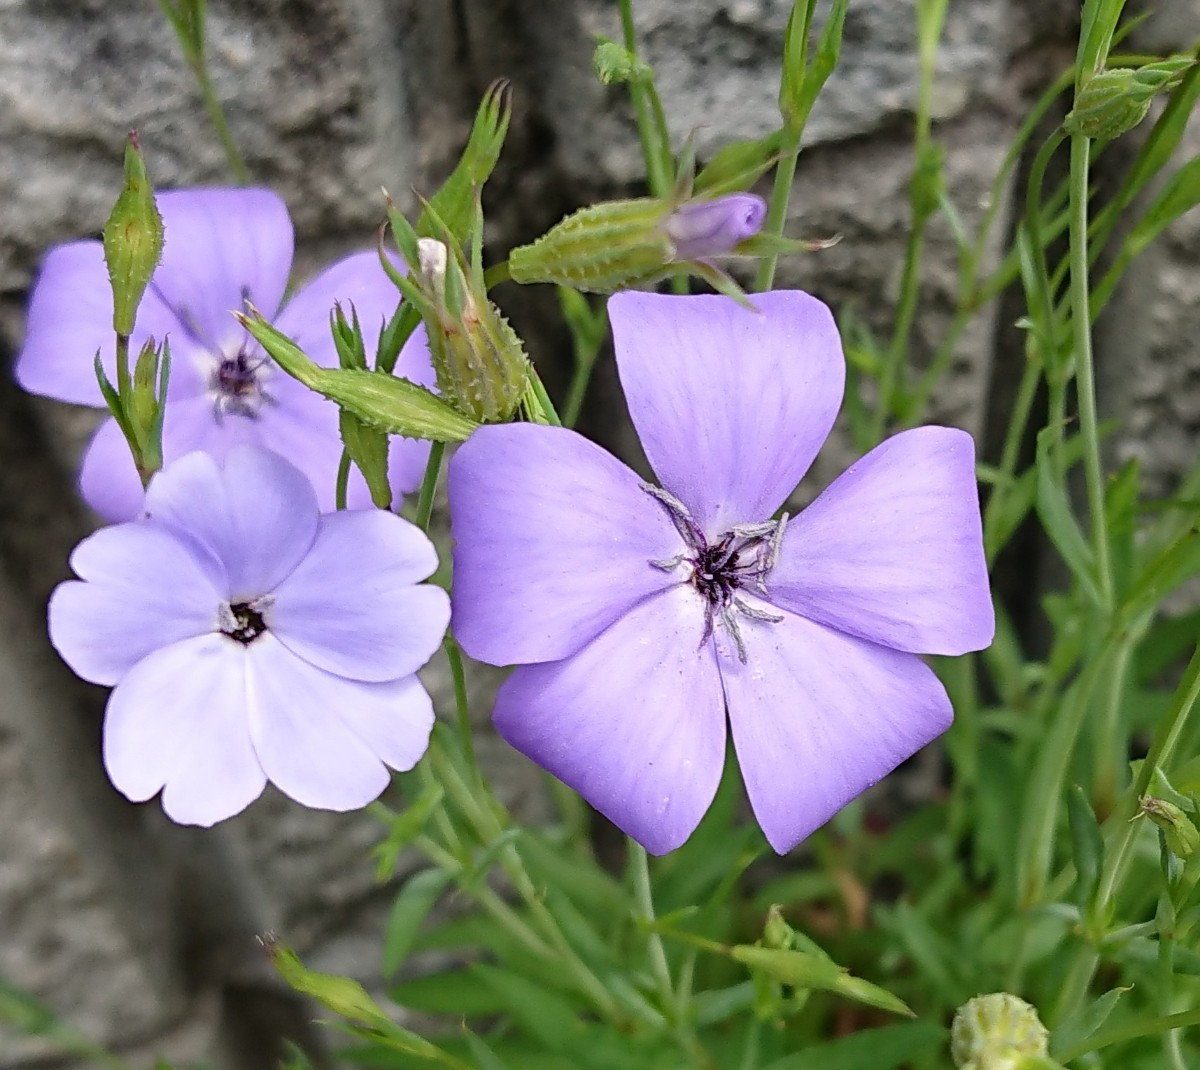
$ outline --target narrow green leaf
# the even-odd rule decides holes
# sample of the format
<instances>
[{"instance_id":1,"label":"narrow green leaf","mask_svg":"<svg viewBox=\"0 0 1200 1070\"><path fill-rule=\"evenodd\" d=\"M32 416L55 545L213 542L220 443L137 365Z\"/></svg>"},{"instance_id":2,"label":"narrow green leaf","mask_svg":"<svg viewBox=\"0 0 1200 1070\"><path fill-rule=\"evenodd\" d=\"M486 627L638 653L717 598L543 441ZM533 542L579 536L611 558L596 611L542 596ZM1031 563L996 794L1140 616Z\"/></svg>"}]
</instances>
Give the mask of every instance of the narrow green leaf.
<instances>
[{"instance_id":1,"label":"narrow green leaf","mask_svg":"<svg viewBox=\"0 0 1200 1070\"><path fill-rule=\"evenodd\" d=\"M389 451L389 440L387 434L365 424L345 408L339 412L339 427L343 443L352 460L362 474L370 492L373 504L379 509L389 509L392 502L392 492L388 473Z\"/></svg>"},{"instance_id":2,"label":"narrow green leaf","mask_svg":"<svg viewBox=\"0 0 1200 1070\"><path fill-rule=\"evenodd\" d=\"M854 976L828 958L800 951L772 949L748 945L737 945L730 949L731 957L754 969L759 970L779 982L792 985L796 987L829 991L868 1005L911 1017L913 1013L903 1002L886 990Z\"/></svg>"},{"instance_id":3,"label":"narrow green leaf","mask_svg":"<svg viewBox=\"0 0 1200 1070\"><path fill-rule=\"evenodd\" d=\"M1075 900L1081 910L1086 910L1094 894L1098 877L1104 858L1104 847L1103 836L1086 795L1080 786L1074 784L1067 794L1067 807L1077 878L1075 888Z\"/></svg>"},{"instance_id":4,"label":"narrow green leaf","mask_svg":"<svg viewBox=\"0 0 1200 1070\"><path fill-rule=\"evenodd\" d=\"M947 1045L948 1035L944 1028L932 1022L916 1021L862 1031L791 1053L765 1065L762 1070L893 1070Z\"/></svg>"},{"instance_id":5,"label":"narrow green leaf","mask_svg":"<svg viewBox=\"0 0 1200 1070\"><path fill-rule=\"evenodd\" d=\"M1090 547L1074 516L1062 479L1055 472L1056 467L1051 456L1058 428L1046 427L1037 435L1037 462L1036 510L1046 532L1073 575L1079 582L1095 605L1103 604L1096 582L1094 558Z\"/></svg>"},{"instance_id":6,"label":"narrow green leaf","mask_svg":"<svg viewBox=\"0 0 1200 1070\"><path fill-rule=\"evenodd\" d=\"M507 1009L507 1004L497 993L494 987L467 968L463 968L404 981L389 988L388 995L393 1002L408 1009L430 1013L440 1013L458 1016L489 1016L498 1014Z\"/></svg>"},{"instance_id":7,"label":"narrow green leaf","mask_svg":"<svg viewBox=\"0 0 1200 1070\"><path fill-rule=\"evenodd\" d=\"M464 1033L464 1039L471 1055L480 1070L509 1070L508 1065L496 1055L480 1037L467 1029Z\"/></svg>"},{"instance_id":8,"label":"narrow green leaf","mask_svg":"<svg viewBox=\"0 0 1200 1070\"><path fill-rule=\"evenodd\" d=\"M451 875L440 869L427 869L416 874L407 880L394 902L385 931L383 951L383 971L385 976L393 976L408 958L418 931L435 904L440 894L451 879Z\"/></svg>"},{"instance_id":9,"label":"narrow green leaf","mask_svg":"<svg viewBox=\"0 0 1200 1070\"><path fill-rule=\"evenodd\" d=\"M583 1044L586 1030L578 1012L561 994L546 989L518 974L481 963L475 963L469 969L492 988L510 1014L527 1031L550 1050L570 1054Z\"/></svg>"}]
</instances>

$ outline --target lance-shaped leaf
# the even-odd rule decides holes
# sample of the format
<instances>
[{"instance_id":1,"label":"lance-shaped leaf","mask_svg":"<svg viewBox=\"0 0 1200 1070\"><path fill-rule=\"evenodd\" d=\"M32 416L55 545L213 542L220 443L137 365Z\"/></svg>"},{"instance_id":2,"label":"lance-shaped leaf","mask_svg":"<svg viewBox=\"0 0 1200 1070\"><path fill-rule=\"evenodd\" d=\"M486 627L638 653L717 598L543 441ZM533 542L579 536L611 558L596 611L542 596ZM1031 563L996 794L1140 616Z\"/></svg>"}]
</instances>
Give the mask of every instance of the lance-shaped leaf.
<instances>
[{"instance_id":1,"label":"lance-shaped leaf","mask_svg":"<svg viewBox=\"0 0 1200 1070\"><path fill-rule=\"evenodd\" d=\"M508 81L500 80L493 83L486 91L477 114L466 146L458 163L448 178L430 200L430 205L459 243L465 242L471 227L474 199L489 177L499 157L511 116L511 89ZM417 232L422 236L434 236L436 232L431 215L426 210L418 221Z\"/></svg>"},{"instance_id":2,"label":"lance-shaped leaf","mask_svg":"<svg viewBox=\"0 0 1200 1070\"><path fill-rule=\"evenodd\" d=\"M384 372L352 369L327 369L316 364L293 342L255 312L252 316L238 315L239 319L250 333L288 374L321 395L335 402L369 427L391 434L447 442L464 442L479 425L475 421L460 413L427 388Z\"/></svg>"},{"instance_id":3,"label":"lance-shaped leaf","mask_svg":"<svg viewBox=\"0 0 1200 1070\"><path fill-rule=\"evenodd\" d=\"M868 1005L910 1017L916 1017L905 1003L889 992L860 978L856 977L827 957L800 951L769 948L747 945L738 945L729 950L732 957L753 969L762 971L777 981L801 988L829 991Z\"/></svg>"}]
</instances>

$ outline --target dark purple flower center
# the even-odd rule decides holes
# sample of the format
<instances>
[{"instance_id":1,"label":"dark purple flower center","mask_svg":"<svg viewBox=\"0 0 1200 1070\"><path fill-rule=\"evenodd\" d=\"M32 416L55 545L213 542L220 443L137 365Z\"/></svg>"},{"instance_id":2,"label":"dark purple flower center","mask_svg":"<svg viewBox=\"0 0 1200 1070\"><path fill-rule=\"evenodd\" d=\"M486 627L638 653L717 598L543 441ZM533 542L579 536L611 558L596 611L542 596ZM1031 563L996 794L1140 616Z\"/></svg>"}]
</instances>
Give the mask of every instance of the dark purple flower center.
<instances>
[{"instance_id":1,"label":"dark purple flower center","mask_svg":"<svg viewBox=\"0 0 1200 1070\"><path fill-rule=\"evenodd\" d=\"M248 645L266 631L267 627L261 611L253 603L233 603L222 607L221 618L221 631L226 635L244 645Z\"/></svg>"},{"instance_id":2,"label":"dark purple flower center","mask_svg":"<svg viewBox=\"0 0 1200 1070\"><path fill-rule=\"evenodd\" d=\"M665 508L689 549L672 559L650 561L654 567L670 572L681 566L688 568L687 581L703 596L705 605L705 625L701 646L711 637L715 621L719 621L731 635L742 663L746 663L746 649L737 621L738 615L763 622L777 623L784 618L747 601L738 592L751 587L760 598L767 596L766 577L776 563L787 519L786 513L777 521L735 526L711 543L683 503L661 488L645 483L641 487Z\"/></svg>"},{"instance_id":3,"label":"dark purple flower center","mask_svg":"<svg viewBox=\"0 0 1200 1070\"><path fill-rule=\"evenodd\" d=\"M225 414L230 413L253 419L258 417L261 406L265 403L272 403L273 399L263 388L263 370L268 363L264 357L253 357L244 346L232 355L221 355L210 377L209 388L214 403L214 415L219 422Z\"/></svg>"}]
</instances>

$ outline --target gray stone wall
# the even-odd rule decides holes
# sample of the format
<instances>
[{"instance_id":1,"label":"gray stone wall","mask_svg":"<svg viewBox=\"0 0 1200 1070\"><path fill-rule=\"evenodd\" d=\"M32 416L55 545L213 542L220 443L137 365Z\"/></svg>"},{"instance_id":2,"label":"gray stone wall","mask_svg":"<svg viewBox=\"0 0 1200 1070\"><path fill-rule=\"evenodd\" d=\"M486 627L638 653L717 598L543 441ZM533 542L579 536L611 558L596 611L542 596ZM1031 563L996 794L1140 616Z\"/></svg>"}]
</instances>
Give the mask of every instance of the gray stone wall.
<instances>
[{"instance_id":1,"label":"gray stone wall","mask_svg":"<svg viewBox=\"0 0 1200 1070\"><path fill-rule=\"evenodd\" d=\"M95 417L23 395L5 378L0 383L0 977L32 990L84 1033L148 1067L155 1050L180 1061L207 1056L230 1068L263 1068L280 1031L305 1038L309 1010L276 987L252 937L274 926L316 966L379 981L379 939L392 888L375 885L367 855L379 832L366 816L308 813L274 793L212 833L171 828L152 803L135 809L108 787L98 760L102 692L77 684L45 644L42 608L73 544L91 524L72 496L73 466ZM500 74L514 81L517 110L505 156L489 189L489 237L497 249L534 237L568 210L597 197L635 195L642 170L630 110L622 92L600 86L589 71L593 33L620 37L614 3L598 0L212 0L209 18L210 55L217 88L254 175L285 196L297 225L301 275L335 253L369 244L382 217L378 188L431 190L456 156L482 88ZM0 0L0 359L7 361L20 345L25 297L42 251L52 243L98 231L118 187L122 136L136 126L159 187L222 183L228 174L191 77L153 0ZM892 320L906 237L916 67L911 0L852 0L842 63L812 119L796 180L790 234L844 236L836 249L782 265L779 284L804 286L886 335ZM939 64L935 135L945 146L950 195L970 228L984 212L993 177L1031 97L1071 60L1073 5L1065 0L953 0ZM1200 241L1194 218L1173 229L1122 296L1121 345L1100 345L1107 403L1131 413L1126 451L1142 453L1160 491L1194 456L1200 409L1196 270ZM768 130L773 118L786 0L639 0L637 21L677 137L694 130L701 150ZM935 415L984 435L1002 416L995 401L1021 358L993 307L973 319L935 403ZM950 231L937 220L930 229L913 343L917 361L926 360L947 330L957 278ZM552 386L564 344L549 292L500 292ZM598 438L629 449L614 377L601 369L586 422ZM0 1070L57 1064L48 1045L0 1029ZM1182 46L1200 30L1198 0L1176 0L1153 45ZM485 750L510 799L533 798L530 770L498 744ZM821 461L821 482L846 462L845 445ZM436 662L428 679L437 696L449 694Z\"/></svg>"}]
</instances>

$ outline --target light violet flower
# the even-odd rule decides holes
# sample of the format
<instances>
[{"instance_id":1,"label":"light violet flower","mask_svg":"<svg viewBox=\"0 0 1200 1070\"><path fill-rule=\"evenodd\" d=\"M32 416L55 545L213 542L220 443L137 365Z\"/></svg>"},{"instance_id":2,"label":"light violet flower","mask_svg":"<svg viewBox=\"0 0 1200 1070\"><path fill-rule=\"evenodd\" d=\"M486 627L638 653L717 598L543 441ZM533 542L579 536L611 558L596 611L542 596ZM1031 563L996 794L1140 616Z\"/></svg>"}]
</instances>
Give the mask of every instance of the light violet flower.
<instances>
[{"instance_id":1,"label":"light violet flower","mask_svg":"<svg viewBox=\"0 0 1200 1070\"><path fill-rule=\"evenodd\" d=\"M281 308L293 256L293 229L284 201L266 189L183 189L156 195L166 234L163 257L141 302L130 346L135 358L145 338L170 339L172 366L163 435L164 465L198 448L220 458L236 443L261 444L289 458L312 481L324 510L333 508L336 471L341 455L337 408L281 372L233 317L249 300L321 365L336 366L337 358L328 322L334 302L340 302L348 318L353 304L369 346L398 304L399 295L371 251L339 260L304 286ZM100 241L77 241L55 247L47 254L30 300L26 340L14 368L18 383L31 392L82 405L103 406L92 364L99 350L110 381L116 381L111 291ZM79 487L86 502L107 520L131 520L140 511L144 494L127 446L114 419L100 426L83 461ZM391 451L391 476L397 495L419 486L429 444L396 438ZM422 328L401 351L396 373L430 386L434 377ZM353 469L347 498L350 507L370 506L370 496L360 474Z\"/></svg>"},{"instance_id":2,"label":"light violet flower","mask_svg":"<svg viewBox=\"0 0 1200 1070\"><path fill-rule=\"evenodd\" d=\"M435 549L420 529L382 510L343 511L319 516L313 487L300 471L268 449L235 445L221 464L203 452L191 453L154 477L146 493L147 518L102 529L80 543L70 561L80 580L61 583L49 602L51 642L79 677L113 688L104 721L104 762L114 785L135 802L161 793L166 814L181 823L207 826L239 812L259 795L268 780L303 805L337 811L361 807L384 791L392 769L410 769L425 751L433 722L432 702L414 674L438 648L450 615L446 592L422 582L437 566Z\"/></svg>"},{"instance_id":3,"label":"light violet flower","mask_svg":"<svg viewBox=\"0 0 1200 1070\"><path fill-rule=\"evenodd\" d=\"M674 260L682 262L729 255L738 244L758 234L765 219L767 208L765 201L755 194L736 193L705 201L689 201L679 207L666 218L663 227L675 247Z\"/></svg>"},{"instance_id":4,"label":"light violet flower","mask_svg":"<svg viewBox=\"0 0 1200 1070\"><path fill-rule=\"evenodd\" d=\"M609 302L618 367L632 418L660 489L573 431L528 424L482 427L460 449L450 464L449 488L454 538L454 631L465 652L486 663L518 666L499 691L493 719L503 738L571 786L650 851L663 854L687 839L712 801L723 768L727 720L752 807L771 845L781 853L797 844L853 798L946 729L953 715L945 690L918 654L958 654L988 645L994 625L983 552L972 440L961 430L929 426L898 434L857 462L790 523L776 514L823 444L841 403L846 367L829 309L801 291L752 295L758 314L717 296L678 297L626 292Z\"/></svg>"}]
</instances>

